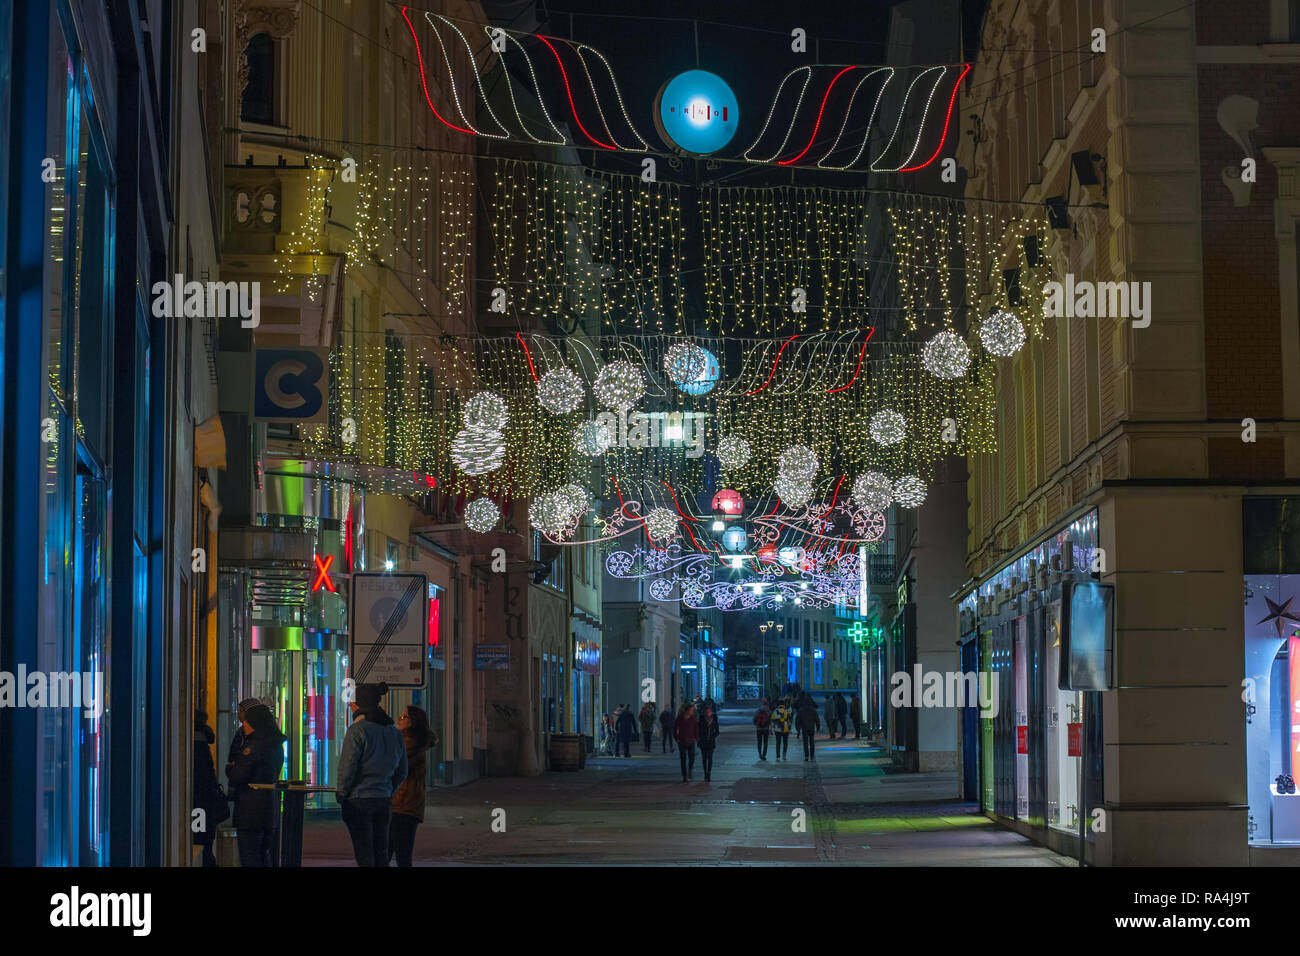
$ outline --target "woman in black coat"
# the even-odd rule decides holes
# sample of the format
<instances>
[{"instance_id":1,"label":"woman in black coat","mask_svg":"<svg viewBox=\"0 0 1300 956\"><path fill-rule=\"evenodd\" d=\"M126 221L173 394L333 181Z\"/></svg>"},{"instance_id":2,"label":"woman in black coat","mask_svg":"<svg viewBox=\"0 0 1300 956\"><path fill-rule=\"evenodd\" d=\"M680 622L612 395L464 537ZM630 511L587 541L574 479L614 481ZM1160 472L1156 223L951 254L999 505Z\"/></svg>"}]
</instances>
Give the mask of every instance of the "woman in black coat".
<instances>
[{"instance_id":1,"label":"woman in black coat","mask_svg":"<svg viewBox=\"0 0 1300 956\"><path fill-rule=\"evenodd\" d=\"M213 867L218 865L212 849L218 824L229 817L229 808L226 795L218 783L211 748L215 741L215 733L207 723L207 713L196 710L193 737L193 780L192 809L203 810L202 827L196 830L193 826L192 844L202 846L202 866Z\"/></svg>"},{"instance_id":2,"label":"woman in black coat","mask_svg":"<svg viewBox=\"0 0 1300 956\"><path fill-rule=\"evenodd\" d=\"M713 764L713 755L720 730L715 712L712 708L706 705L704 713L700 720L699 740L698 744L701 755L705 781L711 781L711 771Z\"/></svg>"},{"instance_id":3,"label":"woman in black coat","mask_svg":"<svg viewBox=\"0 0 1300 956\"><path fill-rule=\"evenodd\" d=\"M228 769L228 775L234 807L233 823L236 829L241 862L244 867L268 867L272 865L273 838L276 826L276 792L272 789L251 789L251 784L274 784L279 778L284 760L282 745L286 738L279 730L271 710L263 705L249 708L244 719L244 745Z\"/></svg>"}]
</instances>

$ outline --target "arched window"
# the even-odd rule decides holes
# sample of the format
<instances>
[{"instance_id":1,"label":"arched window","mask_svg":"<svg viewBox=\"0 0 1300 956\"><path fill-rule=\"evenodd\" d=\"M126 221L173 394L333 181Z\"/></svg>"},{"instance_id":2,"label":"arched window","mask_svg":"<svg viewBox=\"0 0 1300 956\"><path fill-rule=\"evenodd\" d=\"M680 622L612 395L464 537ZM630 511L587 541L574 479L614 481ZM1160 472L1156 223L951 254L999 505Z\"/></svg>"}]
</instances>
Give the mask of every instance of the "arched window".
<instances>
[{"instance_id":1,"label":"arched window","mask_svg":"<svg viewBox=\"0 0 1300 956\"><path fill-rule=\"evenodd\" d=\"M273 38L268 33L258 33L251 38L245 52L249 69L247 85L244 90L241 107L241 120L266 125L275 123L276 78L275 73L275 48Z\"/></svg>"}]
</instances>

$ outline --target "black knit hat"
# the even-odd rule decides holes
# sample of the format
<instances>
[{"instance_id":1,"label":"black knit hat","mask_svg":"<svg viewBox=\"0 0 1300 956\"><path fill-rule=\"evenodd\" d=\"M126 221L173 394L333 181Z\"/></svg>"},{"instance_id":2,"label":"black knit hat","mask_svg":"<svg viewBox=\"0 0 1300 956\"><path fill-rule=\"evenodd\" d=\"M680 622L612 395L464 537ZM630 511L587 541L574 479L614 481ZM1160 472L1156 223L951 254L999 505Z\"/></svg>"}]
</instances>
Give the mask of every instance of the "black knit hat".
<instances>
[{"instance_id":1,"label":"black knit hat","mask_svg":"<svg viewBox=\"0 0 1300 956\"><path fill-rule=\"evenodd\" d=\"M378 707L380 699L388 692L388 685L384 682L370 683L357 685L355 699L358 709L367 710Z\"/></svg>"}]
</instances>

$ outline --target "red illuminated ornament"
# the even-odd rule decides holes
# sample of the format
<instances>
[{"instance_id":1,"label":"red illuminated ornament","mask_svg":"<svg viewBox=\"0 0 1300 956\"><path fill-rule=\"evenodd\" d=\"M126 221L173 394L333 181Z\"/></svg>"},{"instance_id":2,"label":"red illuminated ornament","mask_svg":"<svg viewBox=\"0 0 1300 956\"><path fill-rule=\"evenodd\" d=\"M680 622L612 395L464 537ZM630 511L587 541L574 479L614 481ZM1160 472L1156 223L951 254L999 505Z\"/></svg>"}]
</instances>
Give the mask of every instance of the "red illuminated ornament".
<instances>
[{"instance_id":1,"label":"red illuminated ornament","mask_svg":"<svg viewBox=\"0 0 1300 956\"><path fill-rule=\"evenodd\" d=\"M730 489L724 489L715 494L712 500L712 509L716 512L720 512L729 516L739 515L742 511L744 506L744 498L737 492Z\"/></svg>"},{"instance_id":2,"label":"red illuminated ornament","mask_svg":"<svg viewBox=\"0 0 1300 956\"><path fill-rule=\"evenodd\" d=\"M336 589L329 577L329 569L334 559L334 555L329 555L323 563L318 555L312 555L318 572L318 574L311 587L311 591L319 591L323 584L328 591L332 593L336 593Z\"/></svg>"},{"instance_id":3,"label":"red illuminated ornament","mask_svg":"<svg viewBox=\"0 0 1300 956\"><path fill-rule=\"evenodd\" d=\"M757 553L759 561L765 563L775 563L778 559L776 546L768 544L760 548Z\"/></svg>"}]
</instances>

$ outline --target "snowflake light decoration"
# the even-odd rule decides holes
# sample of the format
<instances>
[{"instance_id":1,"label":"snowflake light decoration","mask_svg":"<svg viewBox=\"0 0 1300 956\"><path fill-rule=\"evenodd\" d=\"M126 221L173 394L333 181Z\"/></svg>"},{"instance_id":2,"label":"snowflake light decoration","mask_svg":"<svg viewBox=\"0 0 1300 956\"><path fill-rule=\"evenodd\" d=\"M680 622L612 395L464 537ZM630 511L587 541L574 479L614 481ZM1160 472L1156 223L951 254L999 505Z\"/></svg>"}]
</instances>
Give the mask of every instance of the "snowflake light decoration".
<instances>
[{"instance_id":1,"label":"snowflake light decoration","mask_svg":"<svg viewBox=\"0 0 1300 956\"><path fill-rule=\"evenodd\" d=\"M648 531L653 539L662 541L673 537L676 533L678 522L678 516L668 509L661 507L656 507L647 514L644 520Z\"/></svg>"},{"instance_id":2,"label":"snowflake light decoration","mask_svg":"<svg viewBox=\"0 0 1300 956\"><path fill-rule=\"evenodd\" d=\"M931 338L923 347L922 362L928 372L939 379L952 380L962 377L968 369L971 359L970 350L961 337L951 331L943 331Z\"/></svg>"},{"instance_id":3,"label":"snowflake light decoration","mask_svg":"<svg viewBox=\"0 0 1300 956\"><path fill-rule=\"evenodd\" d=\"M718 445L717 456L724 469L738 469L743 467L748 461L751 455L750 443L740 436L731 435L722 439Z\"/></svg>"},{"instance_id":4,"label":"snowflake light decoration","mask_svg":"<svg viewBox=\"0 0 1300 956\"><path fill-rule=\"evenodd\" d=\"M464 520L467 527L476 532L483 533L490 532L496 525L500 518L500 510L494 502L485 497L480 497L468 503L464 512Z\"/></svg>"},{"instance_id":5,"label":"snowflake light decoration","mask_svg":"<svg viewBox=\"0 0 1300 956\"><path fill-rule=\"evenodd\" d=\"M877 443L883 445L893 445L902 441L906 435L906 421L902 415L894 410L886 408L879 411L872 416L869 423L869 431L872 439Z\"/></svg>"},{"instance_id":6,"label":"snowflake light decoration","mask_svg":"<svg viewBox=\"0 0 1300 956\"><path fill-rule=\"evenodd\" d=\"M985 349L996 356L1007 357L1014 355L1023 347L1026 337L1025 329L1017 316L1008 311L996 310L978 328L978 334Z\"/></svg>"},{"instance_id":7,"label":"snowflake light decoration","mask_svg":"<svg viewBox=\"0 0 1300 956\"><path fill-rule=\"evenodd\" d=\"M926 485L919 477L908 475L900 478L894 483L893 490L894 497L899 505L906 508L915 508L921 505L925 499L927 491Z\"/></svg>"},{"instance_id":8,"label":"snowflake light decoration","mask_svg":"<svg viewBox=\"0 0 1300 956\"><path fill-rule=\"evenodd\" d=\"M505 399L493 392L485 391L476 394L467 401L462 411L465 427L470 430L499 432L504 429L508 419L508 407Z\"/></svg>"},{"instance_id":9,"label":"snowflake light decoration","mask_svg":"<svg viewBox=\"0 0 1300 956\"><path fill-rule=\"evenodd\" d=\"M614 445L615 437L611 428L607 423L593 419L578 425L573 434L573 443L576 450L585 455L593 457L598 457Z\"/></svg>"},{"instance_id":10,"label":"snowflake light decoration","mask_svg":"<svg viewBox=\"0 0 1300 956\"><path fill-rule=\"evenodd\" d=\"M883 512L893 501L893 483L885 474L874 471L870 471L856 477L852 488L851 497L860 507L870 512Z\"/></svg>"},{"instance_id":11,"label":"snowflake light decoration","mask_svg":"<svg viewBox=\"0 0 1300 956\"><path fill-rule=\"evenodd\" d=\"M567 367L560 367L547 372L537 381L537 397L540 404L548 411L554 414L562 414L574 411L581 405L584 395L583 383L577 374Z\"/></svg>"},{"instance_id":12,"label":"snowflake light decoration","mask_svg":"<svg viewBox=\"0 0 1300 956\"><path fill-rule=\"evenodd\" d=\"M500 431L467 428L458 432L451 444L450 452L453 463L463 472L468 475L478 475L490 473L500 467L504 460L506 448L504 437Z\"/></svg>"},{"instance_id":13,"label":"snowflake light decoration","mask_svg":"<svg viewBox=\"0 0 1300 956\"><path fill-rule=\"evenodd\" d=\"M657 600L663 601L669 599L672 593L675 581L670 578L659 578L652 581L649 588L651 596Z\"/></svg>"},{"instance_id":14,"label":"snowflake light decoration","mask_svg":"<svg viewBox=\"0 0 1300 956\"><path fill-rule=\"evenodd\" d=\"M626 360L617 360L606 365L602 368L593 385L594 391L603 405L614 411L623 411L631 407L644 395L646 388L644 376L639 368Z\"/></svg>"},{"instance_id":15,"label":"snowflake light decoration","mask_svg":"<svg viewBox=\"0 0 1300 956\"><path fill-rule=\"evenodd\" d=\"M778 473L781 477L807 483L811 481L818 469L819 463L817 456L808 446L796 445L788 448L783 452L778 460Z\"/></svg>"}]
</instances>

